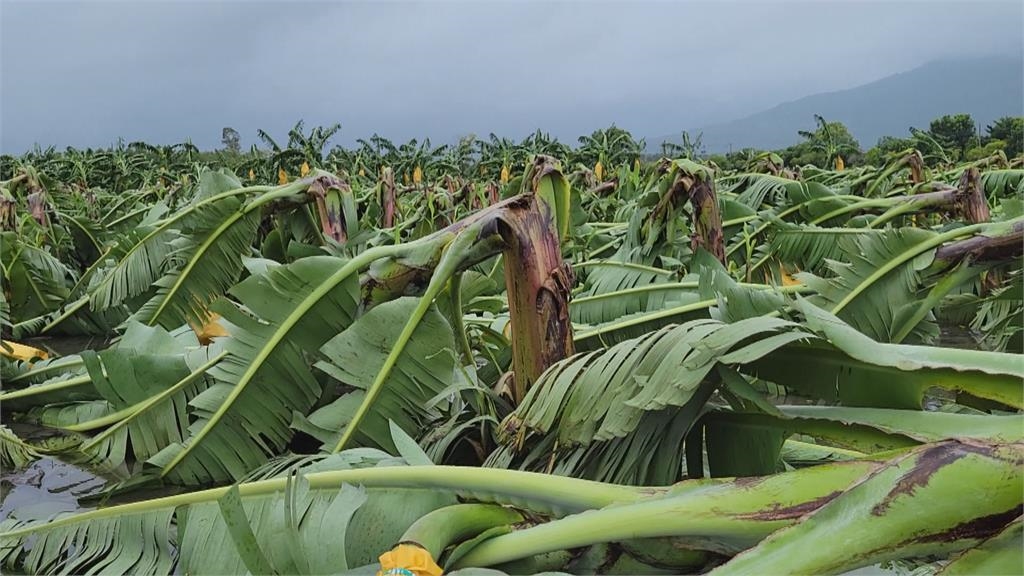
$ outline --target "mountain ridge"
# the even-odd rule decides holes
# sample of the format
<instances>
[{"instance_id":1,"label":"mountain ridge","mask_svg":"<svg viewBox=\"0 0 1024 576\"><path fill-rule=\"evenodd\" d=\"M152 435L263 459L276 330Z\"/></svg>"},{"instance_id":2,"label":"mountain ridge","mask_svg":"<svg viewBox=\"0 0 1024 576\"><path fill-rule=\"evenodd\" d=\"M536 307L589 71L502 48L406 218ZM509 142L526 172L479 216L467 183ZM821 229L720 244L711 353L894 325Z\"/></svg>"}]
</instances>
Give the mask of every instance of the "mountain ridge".
<instances>
[{"instance_id":1,"label":"mountain ridge","mask_svg":"<svg viewBox=\"0 0 1024 576\"><path fill-rule=\"evenodd\" d=\"M701 132L707 153L720 153L742 148L777 149L798 143L801 139L797 130L814 130L814 114L820 114L828 120L843 122L865 150L875 145L881 136L907 136L909 127L927 128L931 120L945 114L970 113L981 128L1002 116L1024 114L1024 57L1017 55L992 56L938 60L855 87L804 96L740 118L688 130L693 135ZM646 139L650 150L657 150L663 141L679 142L679 134Z\"/></svg>"}]
</instances>

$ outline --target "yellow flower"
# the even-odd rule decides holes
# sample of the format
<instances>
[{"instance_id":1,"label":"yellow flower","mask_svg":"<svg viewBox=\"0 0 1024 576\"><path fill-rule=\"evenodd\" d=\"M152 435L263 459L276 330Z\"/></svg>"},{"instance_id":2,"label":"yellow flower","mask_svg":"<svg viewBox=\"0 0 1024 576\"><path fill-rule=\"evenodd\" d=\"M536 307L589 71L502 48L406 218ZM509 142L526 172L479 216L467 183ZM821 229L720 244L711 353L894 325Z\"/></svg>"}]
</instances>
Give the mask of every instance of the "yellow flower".
<instances>
[{"instance_id":1,"label":"yellow flower","mask_svg":"<svg viewBox=\"0 0 1024 576\"><path fill-rule=\"evenodd\" d=\"M253 169L250 169L248 173L248 176L250 181L254 181L255 179L255 173Z\"/></svg>"},{"instance_id":2,"label":"yellow flower","mask_svg":"<svg viewBox=\"0 0 1024 576\"><path fill-rule=\"evenodd\" d=\"M11 358L17 360L26 361L30 366L33 359L39 359L44 360L48 358L48 353L39 349L14 342L3 340L0 344L0 356Z\"/></svg>"},{"instance_id":3,"label":"yellow flower","mask_svg":"<svg viewBox=\"0 0 1024 576\"><path fill-rule=\"evenodd\" d=\"M381 576L397 574L412 574L416 576L442 576L443 570L436 563L427 550L416 544L398 544L391 550L379 556L380 568L376 575Z\"/></svg>"},{"instance_id":4,"label":"yellow flower","mask_svg":"<svg viewBox=\"0 0 1024 576\"><path fill-rule=\"evenodd\" d=\"M604 169L603 165L599 160L594 167L594 174L597 181L599 182L603 181Z\"/></svg>"},{"instance_id":5,"label":"yellow flower","mask_svg":"<svg viewBox=\"0 0 1024 576\"><path fill-rule=\"evenodd\" d=\"M289 179L287 174L283 168L279 168L278 177L279 181L279 185L283 185L288 183Z\"/></svg>"},{"instance_id":6,"label":"yellow flower","mask_svg":"<svg viewBox=\"0 0 1024 576\"><path fill-rule=\"evenodd\" d=\"M500 181L504 184L509 182L510 178L510 171L508 165L503 165L500 176Z\"/></svg>"},{"instance_id":7,"label":"yellow flower","mask_svg":"<svg viewBox=\"0 0 1024 576\"><path fill-rule=\"evenodd\" d=\"M639 158L636 158L634 162L634 171L639 171L641 167L641 164Z\"/></svg>"},{"instance_id":8,"label":"yellow flower","mask_svg":"<svg viewBox=\"0 0 1024 576\"><path fill-rule=\"evenodd\" d=\"M791 286L803 284L798 280L794 276L802 271L799 268L794 266L794 270L793 275L790 275L784 267L780 267L780 273L783 286Z\"/></svg>"},{"instance_id":9,"label":"yellow flower","mask_svg":"<svg viewBox=\"0 0 1024 576\"><path fill-rule=\"evenodd\" d=\"M418 184L422 182L423 176L423 171L420 166L416 166L414 170L412 178L413 182Z\"/></svg>"},{"instance_id":10,"label":"yellow flower","mask_svg":"<svg viewBox=\"0 0 1024 576\"><path fill-rule=\"evenodd\" d=\"M222 324L219 323L220 315L215 313L211 313L203 324L199 326L191 321L189 321L189 325L196 334L200 343L205 346L210 344L215 337L229 336L229 334Z\"/></svg>"},{"instance_id":11,"label":"yellow flower","mask_svg":"<svg viewBox=\"0 0 1024 576\"><path fill-rule=\"evenodd\" d=\"M843 171L845 167L845 164L842 157L838 155L837 155L835 159L835 170L838 171Z\"/></svg>"},{"instance_id":12,"label":"yellow flower","mask_svg":"<svg viewBox=\"0 0 1024 576\"><path fill-rule=\"evenodd\" d=\"M300 169L300 177L305 177L310 171L310 167L308 163L309 162L304 161Z\"/></svg>"}]
</instances>

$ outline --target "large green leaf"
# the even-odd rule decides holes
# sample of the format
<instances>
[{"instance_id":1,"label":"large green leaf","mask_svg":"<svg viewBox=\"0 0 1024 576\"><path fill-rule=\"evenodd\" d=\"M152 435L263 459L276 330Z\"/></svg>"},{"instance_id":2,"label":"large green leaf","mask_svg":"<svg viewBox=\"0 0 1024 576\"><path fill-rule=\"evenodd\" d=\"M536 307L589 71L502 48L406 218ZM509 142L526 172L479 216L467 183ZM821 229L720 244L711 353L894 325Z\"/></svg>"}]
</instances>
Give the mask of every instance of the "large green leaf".
<instances>
[{"instance_id":1,"label":"large green leaf","mask_svg":"<svg viewBox=\"0 0 1024 576\"><path fill-rule=\"evenodd\" d=\"M773 334L799 327L793 323L773 318L751 318L730 325L711 320L697 320L663 329L617 345L605 351L581 354L552 366L534 385L505 426L518 428L513 445L492 456L491 463L510 462L520 452L519 466L544 470L549 460L559 462L560 473L577 474L588 469L601 473L590 477L609 481L640 480L646 483L670 483L679 478L683 436L700 414L717 384L717 374L712 372L720 358L750 339L769 340ZM650 469L637 465L636 458L648 458L662 446L674 455L675 466L655 465ZM758 354L765 355L786 341L766 345Z\"/></svg>"},{"instance_id":2,"label":"large green leaf","mask_svg":"<svg viewBox=\"0 0 1024 576\"><path fill-rule=\"evenodd\" d=\"M595 325L613 321L626 316L640 312L663 310L670 307L696 303L702 299L696 292L696 285L693 281L685 283L657 283L590 295L584 295L573 299L570 308L570 316L573 322Z\"/></svg>"},{"instance_id":3,"label":"large green leaf","mask_svg":"<svg viewBox=\"0 0 1024 576\"><path fill-rule=\"evenodd\" d=\"M418 324L369 411L359 423L354 437L358 444L394 451L389 420L408 432L414 433L426 427L431 419L440 418L440 413L428 407L430 400L454 382L456 368L454 334L444 317L433 306ZM328 450L333 448L365 398L365 392L373 383L399 338L405 323L412 315L419 302L417 298L405 297L375 307L344 331L326 343L320 350L326 359L315 365L340 382L357 389L311 414L309 420L327 433L318 437Z\"/></svg>"},{"instance_id":4,"label":"large green leaf","mask_svg":"<svg viewBox=\"0 0 1024 576\"><path fill-rule=\"evenodd\" d=\"M58 258L45 249L34 246L23 240L13 231L5 231L0 234L0 258L6 305L10 315L9 321L13 323L39 316L57 309L69 295L71 272Z\"/></svg>"},{"instance_id":5,"label":"large green leaf","mask_svg":"<svg viewBox=\"0 0 1024 576\"><path fill-rule=\"evenodd\" d=\"M222 315L231 337L223 343L229 355L210 372L217 382L190 402L196 419L190 427L190 436L182 443L171 444L150 461L161 468L161 474L177 482L192 483L238 479L282 449L291 436L290 423L293 411L304 413L311 408L322 391L312 372L307 353L318 350L326 341L350 325L356 316L359 302L359 290L355 267L334 257L311 257L249 277L230 290L243 306L221 301L213 309Z\"/></svg>"},{"instance_id":6,"label":"large green leaf","mask_svg":"<svg viewBox=\"0 0 1024 576\"><path fill-rule=\"evenodd\" d=\"M39 450L21 439L15 433L5 426L0 423L0 466L7 470L15 470L19 469L41 457Z\"/></svg>"},{"instance_id":7,"label":"large green leaf","mask_svg":"<svg viewBox=\"0 0 1024 576\"><path fill-rule=\"evenodd\" d=\"M847 302L838 314L841 319L874 339L885 342L892 341L896 331L900 329L897 319L905 308L912 308L919 299L918 294L922 283L921 272L930 266L934 257L934 248L928 249L921 248L937 235L931 231L915 228L903 228L867 235L844 235L839 238L839 250L845 261L830 261L829 266L835 275L825 280L809 273L797 274L798 278L818 293L810 299L820 306L837 307L840 303ZM939 333L933 318L925 317L909 332L913 342L932 342ZM876 272L885 265L900 258L906 258L906 262L885 275L877 278Z\"/></svg>"},{"instance_id":8,"label":"large green leaf","mask_svg":"<svg viewBox=\"0 0 1024 576\"><path fill-rule=\"evenodd\" d=\"M145 293L157 279L183 265L181 249L193 254L192 242L198 245L198 251L203 252L202 243L195 239L189 240L188 236L195 231L205 238L217 230L215 222L234 209L245 195L267 191L268 187L242 188L237 178L221 173L208 171L203 174L196 196L191 203L164 220L147 218L136 228L121 237L111 254L112 265L97 284L89 289L91 307L95 310L103 310ZM297 190L301 183L277 189L280 194ZM184 233L186 240L179 240ZM179 259L174 261L177 252Z\"/></svg>"},{"instance_id":9,"label":"large green leaf","mask_svg":"<svg viewBox=\"0 0 1024 576\"><path fill-rule=\"evenodd\" d=\"M170 243L174 250L167 256L170 272L155 281L157 293L133 315L139 321L150 325L159 324L169 329L190 322L201 326L207 318L209 305L226 291L237 279L243 268L241 257L249 253L261 217L258 211L244 211L238 198L230 197L203 210L187 235L176 239Z\"/></svg>"}]
</instances>

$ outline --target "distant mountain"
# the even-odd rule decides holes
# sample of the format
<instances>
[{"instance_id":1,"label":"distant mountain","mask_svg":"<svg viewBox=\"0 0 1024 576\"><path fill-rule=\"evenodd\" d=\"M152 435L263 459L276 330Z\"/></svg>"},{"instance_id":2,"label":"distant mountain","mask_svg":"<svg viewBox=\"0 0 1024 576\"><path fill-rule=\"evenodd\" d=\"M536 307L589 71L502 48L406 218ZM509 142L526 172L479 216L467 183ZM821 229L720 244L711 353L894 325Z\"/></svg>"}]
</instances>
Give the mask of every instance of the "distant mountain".
<instances>
[{"instance_id":1,"label":"distant mountain","mask_svg":"<svg viewBox=\"0 0 1024 576\"><path fill-rule=\"evenodd\" d=\"M930 120L945 114L968 113L983 127L1000 116L1024 114L1024 60L1019 56L994 56L982 58L937 61L854 88L804 97L740 119L689 130L693 134L703 131L703 143L709 153L725 152L742 148L777 149L800 142L797 130L814 130L814 114L820 114L829 121L842 121L865 149L873 147L881 136L906 136L910 126L927 129ZM657 151L662 141L678 141L679 135L647 138L650 150Z\"/></svg>"}]
</instances>

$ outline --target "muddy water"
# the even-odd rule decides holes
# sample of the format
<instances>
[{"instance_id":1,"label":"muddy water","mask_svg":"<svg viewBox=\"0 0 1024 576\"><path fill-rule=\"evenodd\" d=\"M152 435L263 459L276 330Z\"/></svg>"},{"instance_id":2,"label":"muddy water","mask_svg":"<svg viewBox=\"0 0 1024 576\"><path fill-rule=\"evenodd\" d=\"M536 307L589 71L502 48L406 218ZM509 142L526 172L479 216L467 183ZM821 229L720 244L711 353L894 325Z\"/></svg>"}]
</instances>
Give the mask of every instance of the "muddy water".
<instances>
[{"instance_id":1,"label":"muddy water","mask_svg":"<svg viewBox=\"0 0 1024 576\"><path fill-rule=\"evenodd\" d=\"M107 479L99 476L88 469L64 462L56 458L44 457L19 470L3 469L0 473L0 521L9 517L25 520L46 519L57 513L86 509L79 499L95 494L107 484ZM39 442L53 433L37 426L14 423L7 426L19 437L30 442Z\"/></svg>"},{"instance_id":2,"label":"muddy water","mask_svg":"<svg viewBox=\"0 0 1024 576\"><path fill-rule=\"evenodd\" d=\"M10 517L22 520L36 520L49 518L58 513L86 509L79 504L79 498L95 493L105 485L106 481L88 471L52 458L42 458L20 471L4 471L3 478L0 482L0 492L2 499L0 506L0 520Z\"/></svg>"}]
</instances>

